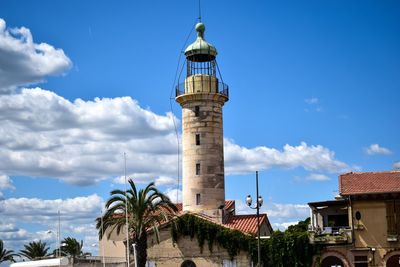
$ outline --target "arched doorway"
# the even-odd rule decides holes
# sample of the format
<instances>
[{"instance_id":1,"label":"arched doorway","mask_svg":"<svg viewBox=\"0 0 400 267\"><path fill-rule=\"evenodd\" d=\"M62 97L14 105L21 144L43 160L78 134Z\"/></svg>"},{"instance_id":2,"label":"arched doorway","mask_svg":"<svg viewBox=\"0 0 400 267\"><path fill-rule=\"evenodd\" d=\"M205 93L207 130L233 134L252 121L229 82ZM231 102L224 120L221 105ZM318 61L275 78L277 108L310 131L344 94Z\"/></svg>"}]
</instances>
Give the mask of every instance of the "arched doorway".
<instances>
[{"instance_id":1,"label":"arched doorway","mask_svg":"<svg viewBox=\"0 0 400 267\"><path fill-rule=\"evenodd\" d=\"M189 260L185 260L180 266L181 267L196 267L195 263L193 261Z\"/></svg>"},{"instance_id":2,"label":"arched doorway","mask_svg":"<svg viewBox=\"0 0 400 267\"><path fill-rule=\"evenodd\" d=\"M394 255L389 258L386 263L386 267L400 267L400 254L396 255Z\"/></svg>"},{"instance_id":3,"label":"arched doorway","mask_svg":"<svg viewBox=\"0 0 400 267\"><path fill-rule=\"evenodd\" d=\"M335 256L328 256L322 260L321 267L344 267L344 265L343 261L339 258Z\"/></svg>"}]
</instances>

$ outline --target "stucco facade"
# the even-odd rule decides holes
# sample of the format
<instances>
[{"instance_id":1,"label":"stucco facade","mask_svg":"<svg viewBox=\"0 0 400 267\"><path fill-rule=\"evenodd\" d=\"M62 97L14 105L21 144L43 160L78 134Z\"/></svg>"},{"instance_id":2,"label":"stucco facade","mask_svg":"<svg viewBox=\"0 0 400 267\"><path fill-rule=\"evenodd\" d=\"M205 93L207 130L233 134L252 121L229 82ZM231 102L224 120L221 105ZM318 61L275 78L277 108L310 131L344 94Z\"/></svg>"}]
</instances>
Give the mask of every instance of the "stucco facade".
<instances>
[{"instance_id":1,"label":"stucco facade","mask_svg":"<svg viewBox=\"0 0 400 267\"><path fill-rule=\"evenodd\" d=\"M373 266L388 267L400 267L400 261L400 187L396 188L387 183L387 185L392 192L376 192L374 185L375 181L380 187L380 179L372 174L366 173L365 177L360 175L356 176L353 182L356 193L353 191L347 191L347 185L344 185L340 179L341 188L341 196L338 200L309 203L312 213L312 224L310 236L310 241L323 246L320 260L322 267L331 266L332 262L338 266L359 267ZM400 178L400 172L397 174L389 173L395 180ZM345 174L341 179L349 179L354 177L345 177ZM348 220L344 220L342 216L347 216ZM334 258L339 259L336 263ZM346 225L342 225L344 221ZM379 176L384 174L379 173Z\"/></svg>"}]
</instances>

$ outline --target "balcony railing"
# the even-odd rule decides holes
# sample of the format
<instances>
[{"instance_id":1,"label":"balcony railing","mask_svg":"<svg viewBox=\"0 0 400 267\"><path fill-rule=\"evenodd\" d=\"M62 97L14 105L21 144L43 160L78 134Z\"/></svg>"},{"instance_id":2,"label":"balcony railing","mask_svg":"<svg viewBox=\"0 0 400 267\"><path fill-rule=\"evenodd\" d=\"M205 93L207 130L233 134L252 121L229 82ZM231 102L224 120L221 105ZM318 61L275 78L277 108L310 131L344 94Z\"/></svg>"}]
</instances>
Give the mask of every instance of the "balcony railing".
<instances>
[{"instance_id":1,"label":"balcony railing","mask_svg":"<svg viewBox=\"0 0 400 267\"><path fill-rule=\"evenodd\" d=\"M210 82L204 81L187 81L182 83L181 83L176 86L176 97L186 94L199 93L215 93L223 95L229 98L229 86L226 84L221 82L211 81ZM191 90L187 90L190 86ZM195 87L196 91L194 89Z\"/></svg>"},{"instance_id":2,"label":"balcony railing","mask_svg":"<svg viewBox=\"0 0 400 267\"><path fill-rule=\"evenodd\" d=\"M322 231L318 230L315 230L309 231L309 235L310 243L315 244L336 244L351 243L352 241L352 231L350 227L325 227Z\"/></svg>"}]
</instances>

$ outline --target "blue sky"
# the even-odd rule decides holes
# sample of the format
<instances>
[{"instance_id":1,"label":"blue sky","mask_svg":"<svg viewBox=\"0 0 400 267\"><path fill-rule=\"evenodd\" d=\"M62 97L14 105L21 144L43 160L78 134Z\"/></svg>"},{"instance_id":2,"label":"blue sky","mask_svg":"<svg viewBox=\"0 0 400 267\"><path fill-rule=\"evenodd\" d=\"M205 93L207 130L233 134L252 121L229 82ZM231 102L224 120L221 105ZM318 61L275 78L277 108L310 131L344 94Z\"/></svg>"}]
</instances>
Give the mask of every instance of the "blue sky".
<instances>
[{"instance_id":1,"label":"blue sky","mask_svg":"<svg viewBox=\"0 0 400 267\"><path fill-rule=\"evenodd\" d=\"M96 252L96 238L93 222L112 188L123 187L119 179L123 173L123 153L127 152L127 169L129 176L142 184L155 180L164 191L175 197L177 170L177 141L174 133L173 118L180 124L180 107L173 101L170 109L170 97L181 49L195 39L193 29L198 13L196 1L46 1L37 2L2 0L0 14L0 154L2 160L0 167L0 238L17 251L27 241L40 238L54 245L54 235L45 234L47 230L54 230L57 210L62 211L63 235L84 239L86 250ZM260 192L266 201L264 209L277 229L308 216L307 202L332 198L338 191L337 178L340 173L351 171L374 171L391 170L400 165L399 119L400 55L400 3L395 1L220 1L202 0L202 20L206 26L206 39L216 46L219 52L217 60L224 80L230 87L230 99L224 108L224 121L226 180L226 199L237 199L239 212L251 212L241 203L247 194L254 194L254 170L260 170Z\"/></svg>"}]
</instances>

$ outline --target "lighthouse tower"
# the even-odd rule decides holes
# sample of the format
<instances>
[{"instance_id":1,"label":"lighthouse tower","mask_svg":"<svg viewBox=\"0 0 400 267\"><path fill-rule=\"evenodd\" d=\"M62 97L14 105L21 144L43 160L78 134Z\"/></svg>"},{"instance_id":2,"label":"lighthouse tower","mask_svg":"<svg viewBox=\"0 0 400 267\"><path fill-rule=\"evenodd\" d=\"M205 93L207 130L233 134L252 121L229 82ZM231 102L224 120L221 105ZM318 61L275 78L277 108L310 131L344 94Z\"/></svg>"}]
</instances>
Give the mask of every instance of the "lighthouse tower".
<instances>
[{"instance_id":1,"label":"lighthouse tower","mask_svg":"<svg viewBox=\"0 0 400 267\"><path fill-rule=\"evenodd\" d=\"M183 83L178 85L176 89L176 101L182 106L182 121L183 135L182 139L183 161L183 210L209 215L217 219L222 217L222 209L225 202L224 173L223 130L223 122L222 109L224 104L228 99L228 86L222 82L216 61L217 51L215 47L206 41L204 37L205 27L203 23L196 23L197 39L185 49L187 75Z\"/></svg>"}]
</instances>

